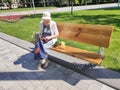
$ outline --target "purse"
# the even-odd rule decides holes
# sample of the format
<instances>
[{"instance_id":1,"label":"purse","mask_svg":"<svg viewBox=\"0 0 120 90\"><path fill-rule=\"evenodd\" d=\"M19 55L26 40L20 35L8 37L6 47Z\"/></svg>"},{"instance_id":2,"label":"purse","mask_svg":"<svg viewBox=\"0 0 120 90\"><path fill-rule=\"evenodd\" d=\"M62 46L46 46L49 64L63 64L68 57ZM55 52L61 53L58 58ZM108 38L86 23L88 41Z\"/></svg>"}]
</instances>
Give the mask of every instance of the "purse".
<instances>
[{"instance_id":1,"label":"purse","mask_svg":"<svg viewBox=\"0 0 120 90\"><path fill-rule=\"evenodd\" d=\"M33 33L32 38L31 44L32 42L34 45L38 42L39 38L39 32L35 33Z\"/></svg>"}]
</instances>

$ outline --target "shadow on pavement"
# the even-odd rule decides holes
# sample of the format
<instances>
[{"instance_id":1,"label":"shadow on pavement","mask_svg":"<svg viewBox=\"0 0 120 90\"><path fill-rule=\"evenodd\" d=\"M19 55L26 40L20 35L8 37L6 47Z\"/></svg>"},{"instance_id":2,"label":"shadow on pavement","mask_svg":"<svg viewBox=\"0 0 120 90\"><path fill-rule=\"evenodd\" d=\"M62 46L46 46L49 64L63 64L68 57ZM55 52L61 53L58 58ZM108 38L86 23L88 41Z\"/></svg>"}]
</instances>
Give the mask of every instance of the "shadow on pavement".
<instances>
[{"instance_id":1,"label":"shadow on pavement","mask_svg":"<svg viewBox=\"0 0 120 90\"><path fill-rule=\"evenodd\" d=\"M27 54L26 54L18 58L19 59L15 61L14 64L15 65L21 64L23 68L25 68L31 70L37 70L37 67L39 63L38 60L34 60L33 56L34 58L34 54L33 53L29 53Z\"/></svg>"},{"instance_id":2,"label":"shadow on pavement","mask_svg":"<svg viewBox=\"0 0 120 90\"><path fill-rule=\"evenodd\" d=\"M16 69L14 72L13 69L11 72L11 69L7 69L9 70L6 72L1 71L0 74L0 81L9 81L13 80L11 81L24 80L61 80L66 82L71 85L75 85L81 80L79 79L75 79L70 76L75 72L71 70L59 65L54 63L55 62L49 62L48 68L44 69L40 68L42 69L38 70L37 67L39 63L37 60L34 60L33 55L34 57L33 53L29 53L24 55L23 55L17 59L17 60L13 62L15 66L16 67L16 65L20 65L23 67L16 68ZM23 71L21 68L24 68ZM29 70L24 70L27 69ZM19 71L15 71L17 70L18 70ZM20 70L18 69L20 68ZM85 79L84 77L83 79Z\"/></svg>"}]
</instances>

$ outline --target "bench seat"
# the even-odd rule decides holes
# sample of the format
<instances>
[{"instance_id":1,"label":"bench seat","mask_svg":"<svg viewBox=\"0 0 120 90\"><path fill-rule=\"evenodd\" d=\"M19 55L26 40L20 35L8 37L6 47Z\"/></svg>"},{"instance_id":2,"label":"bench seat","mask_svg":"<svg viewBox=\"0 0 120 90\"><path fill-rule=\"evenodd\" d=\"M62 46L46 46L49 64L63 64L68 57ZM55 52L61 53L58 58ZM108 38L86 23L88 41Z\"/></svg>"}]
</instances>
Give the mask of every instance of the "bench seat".
<instances>
[{"instance_id":1,"label":"bench seat","mask_svg":"<svg viewBox=\"0 0 120 90\"><path fill-rule=\"evenodd\" d=\"M51 49L56 51L59 52L72 56L78 58L85 60L94 64L100 64L104 57L96 53L84 50L76 48L69 46L65 46L65 48L62 48L58 46L59 47L52 47Z\"/></svg>"}]
</instances>

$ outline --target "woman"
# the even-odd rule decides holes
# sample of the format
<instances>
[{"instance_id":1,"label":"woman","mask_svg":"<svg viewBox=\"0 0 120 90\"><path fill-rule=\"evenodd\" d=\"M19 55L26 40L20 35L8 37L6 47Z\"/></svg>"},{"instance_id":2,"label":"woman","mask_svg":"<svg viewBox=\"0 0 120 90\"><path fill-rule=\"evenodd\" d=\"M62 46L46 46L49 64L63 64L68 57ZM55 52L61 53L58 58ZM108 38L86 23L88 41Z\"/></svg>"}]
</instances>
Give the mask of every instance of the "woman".
<instances>
[{"instance_id":1,"label":"woman","mask_svg":"<svg viewBox=\"0 0 120 90\"><path fill-rule=\"evenodd\" d=\"M45 68L47 66L48 62L47 57L48 59L48 54L49 48L53 46L57 40L57 38L59 34L57 27L55 22L51 20L51 16L49 12L44 12L42 17L42 21L40 23L40 28L39 39L35 46L35 51L34 49L35 55L35 59L39 60L40 62L39 66L38 64L38 70L40 67Z\"/></svg>"}]
</instances>

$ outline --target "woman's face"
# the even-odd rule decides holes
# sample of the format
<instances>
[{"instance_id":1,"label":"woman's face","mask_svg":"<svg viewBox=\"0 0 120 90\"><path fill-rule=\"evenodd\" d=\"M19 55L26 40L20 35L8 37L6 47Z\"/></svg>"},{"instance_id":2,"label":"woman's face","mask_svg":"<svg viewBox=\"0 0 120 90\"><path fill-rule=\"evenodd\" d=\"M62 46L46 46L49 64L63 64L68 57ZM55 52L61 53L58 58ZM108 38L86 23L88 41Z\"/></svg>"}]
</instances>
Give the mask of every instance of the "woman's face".
<instances>
[{"instance_id":1,"label":"woman's face","mask_svg":"<svg viewBox=\"0 0 120 90\"><path fill-rule=\"evenodd\" d=\"M45 26L49 26L50 24L50 20L49 19L45 19L44 18L43 23Z\"/></svg>"}]
</instances>

